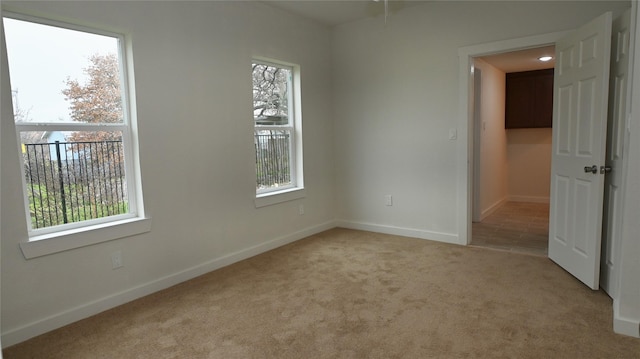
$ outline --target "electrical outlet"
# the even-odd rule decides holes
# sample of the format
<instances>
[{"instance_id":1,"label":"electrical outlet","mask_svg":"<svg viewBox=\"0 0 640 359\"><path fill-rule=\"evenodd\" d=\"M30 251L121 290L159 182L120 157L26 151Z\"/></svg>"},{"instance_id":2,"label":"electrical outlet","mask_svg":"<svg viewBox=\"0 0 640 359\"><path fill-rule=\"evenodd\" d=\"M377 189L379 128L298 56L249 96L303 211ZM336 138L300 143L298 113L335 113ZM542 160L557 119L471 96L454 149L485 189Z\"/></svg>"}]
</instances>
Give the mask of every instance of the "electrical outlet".
<instances>
[{"instance_id":1,"label":"electrical outlet","mask_svg":"<svg viewBox=\"0 0 640 359\"><path fill-rule=\"evenodd\" d=\"M299 216L300 215L304 215L305 211L304 209L304 205L303 204L299 204L298 209Z\"/></svg>"},{"instance_id":2,"label":"electrical outlet","mask_svg":"<svg viewBox=\"0 0 640 359\"><path fill-rule=\"evenodd\" d=\"M123 267L123 262L122 251L118 250L120 251L113 252L111 256L112 265L112 269L116 269L122 267Z\"/></svg>"}]
</instances>

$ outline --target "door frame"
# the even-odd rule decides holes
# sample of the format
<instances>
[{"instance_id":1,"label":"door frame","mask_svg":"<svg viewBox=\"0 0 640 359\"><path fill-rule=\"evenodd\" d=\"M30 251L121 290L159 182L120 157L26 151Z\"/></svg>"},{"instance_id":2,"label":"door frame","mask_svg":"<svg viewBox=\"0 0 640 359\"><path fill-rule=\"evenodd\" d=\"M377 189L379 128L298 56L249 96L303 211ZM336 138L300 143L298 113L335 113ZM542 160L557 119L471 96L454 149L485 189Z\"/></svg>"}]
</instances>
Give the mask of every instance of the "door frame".
<instances>
[{"instance_id":1,"label":"door frame","mask_svg":"<svg viewBox=\"0 0 640 359\"><path fill-rule=\"evenodd\" d=\"M557 32L519 38L463 47L458 49L459 61L459 115L457 123L459 138L457 145L457 156L458 178L457 216L458 230L458 243L467 246L471 241L471 228L473 203L474 153L474 77L473 59L478 57L522 50L552 45L570 31Z\"/></svg>"}]
</instances>

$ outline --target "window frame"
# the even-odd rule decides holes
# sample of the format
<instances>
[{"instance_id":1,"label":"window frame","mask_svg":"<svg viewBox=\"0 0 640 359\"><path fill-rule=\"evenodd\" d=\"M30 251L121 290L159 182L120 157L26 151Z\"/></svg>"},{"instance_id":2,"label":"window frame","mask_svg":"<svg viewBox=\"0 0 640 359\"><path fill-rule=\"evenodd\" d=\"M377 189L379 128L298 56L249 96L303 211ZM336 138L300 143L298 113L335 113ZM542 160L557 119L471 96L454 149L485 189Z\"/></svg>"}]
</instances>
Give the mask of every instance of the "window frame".
<instances>
[{"instance_id":1,"label":"window frame","mask_svg":"<svg viewBox=\"0 0 640 359\"><path fill-rule=\"evenodd\" d=\"M255 120L252 115L253 125L253 131L254 137L258 130L284 130L289 131L289 167L291 183L286 186L263 189L262 190L256 189L256 195L255 204L257 208L297 199L304 198L306 195L304 184L303 161L302 126L300 66L295 64L277 60L254 56L252 59L252 64L259 64L287 69L290 71L290 78L288 82L288 121L287 125L256 125ZM257 176L257 168L254 166L255 176Z\"/></svg>"},{"instance_id":2,"label":"window frame","mask_svg":"<svg viewBox=\"0 0 640 359\"><path fill-rule=\"evenodd\" d=\"M125 177L127 189L128 213L41 228L33 228L29 208L28 190L21 151L17 150L20 162L22 194L24 201L25 218L27 226L28 240L19 243L24 255L27 259L134 235L150 231L151 220L145 216L142 194L135 105L133 66L131 54L131 42L127 35L86 26L7 11L2 11L2 17L43 25L114 38L117 42L117 52L120 80L123 122L119 123L79 123L70 121L57 123L43 122L13 122L18 145L21 148L21 132L36 131L93 131L120 132L122 137Z\"/></svg>"}]
</instances>

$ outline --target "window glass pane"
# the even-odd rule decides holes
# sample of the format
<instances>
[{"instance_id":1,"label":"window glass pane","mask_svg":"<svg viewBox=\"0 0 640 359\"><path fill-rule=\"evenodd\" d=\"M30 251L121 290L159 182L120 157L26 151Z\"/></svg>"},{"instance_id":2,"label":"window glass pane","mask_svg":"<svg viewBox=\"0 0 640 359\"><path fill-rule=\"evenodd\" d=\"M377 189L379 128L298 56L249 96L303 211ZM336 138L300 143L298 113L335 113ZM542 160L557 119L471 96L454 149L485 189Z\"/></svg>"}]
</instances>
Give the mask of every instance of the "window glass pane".
<instances>
[{"instance_id":1,"label":"window glass pane","mask_svg":"<svg viewBox=\"0 0 640 359\"><path fill-rule=\"evenodd\" d=\"M291 77L291 70L287 68L283 68L259 63L252 63L252 69L253 91L253 101L254 121L257 126L264 125L289 125L289 85Z\"/></svg>"},{"instance_id":2,"label":"window glass pane","mask_svg":"<svg viewBox=\"0 0 640 359\"><path fill-rule=\"evenodd\" d=\"M256 130L254 142L256 151L257 191L267 189L284 187L292 185L290 165L291 135L289 130Z\"/></svg>"},{"instance_id":3,"label":"window glass pane","mask_svg":"<svg viewBox=\"0 0 640 359\"><path fill-rule=\"evenodd\" d=\"M122 138L122 132L78 131L71 132L55 131L31 131L20 133L27 199L29 207L31 226L35 229L129 213Z\"/></svg>"},{"instance_id":4,"label":"window glass pane","mask_svg":"<svg viewBox=\"0 0 640 359\"><path fill-rule=\"evenodd\" d=\"M8 18L3 18L5 29L11 84L16 122L61 123L65 122L98 123L123 123L123 115L117 38Z\"/></svg>"}]
</instances>

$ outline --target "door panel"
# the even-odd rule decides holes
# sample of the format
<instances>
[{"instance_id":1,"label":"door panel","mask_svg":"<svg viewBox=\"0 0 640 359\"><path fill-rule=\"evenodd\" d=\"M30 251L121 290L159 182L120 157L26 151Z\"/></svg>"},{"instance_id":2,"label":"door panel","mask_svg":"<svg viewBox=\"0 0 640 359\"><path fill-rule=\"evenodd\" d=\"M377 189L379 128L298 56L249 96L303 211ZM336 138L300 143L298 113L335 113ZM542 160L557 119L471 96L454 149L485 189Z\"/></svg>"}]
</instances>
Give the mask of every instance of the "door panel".
<instances>
[{"instance_id":1,"label":"door panel","mask_svg":"<svg viewBox=\"0 0 640 359\"><path fill-rule=\"evenodd\" d=\"M576 178L575 183L574 206L573 227L575 231L574 236L574 241L573 250L579 255L585 258L588 258L589 247L587 240L589 236L588 227L581 224L582 218L590 218L590 206L592 202L591 194L592 194L592 182Z\"/></svg>"},{"instance_id":2,"label":"door panel","mask_svg":"<svg viewBox=\"0 0 640 359\"><path fill-rule=\"evenodd\" d=\"M555 142L557 147L556 152L563 155L569 155L572 143L570 130L572 117L571 114L571 104L573 88L571 85L557 89L556 93L558 93L557 98L557 104L559 116L568 120L557 123L553 125L553 134L558 139Z\"/></svg>"},{"instance_id":3,"label":"door panel","mask_svg":"<svg viewBox=\"0 0 640 359\"><path fill-rule=\"evenodd\" d=\"M549 257L592 289L598 289L599 285L603 193L604 187L604 176L599 173L586 172L585 167L600 166L604 164L605 156L607 105L611 35L611 13L606 13L568 35L556 43L557 63L554 80L554 102L552 168L549 244Z\"/></svg>"},{"instance_id":4,"label":"door panel","mask_svg":"<svg viewBox=\"0 0 640 359\"><path fill-rule=\"evenodd\" d=\"M611 168L611 172L605 177L605 181L603 229L602 234L603 238L601 268L602 287L612 297L617 297L617 265L620 254L618 242L621 219L623 199L621 192L624 170L622 161L624 156L623 148L626 124L626 115L628 111L628 90L630 26L630 9L613 22L611 54L610 89L608 119L606 165Z\"/></svg>"},{"instance_id":5,"label":"door panel","mask_svg":"<svg viewBox=\"0 0 640 359\"><path fill-rule=\"evenodd\" d=\"M592 158L594 150L592 146L594 145L593 137L594 123L596 121L593 107L594 105L594 101L597 101L596 95L596 80L592 78L580 81L578 86L579 96L577 120L577 153L579 157Z\"/></svg>"},{"instance_id":6,"label":"door panel","mask_svg":"<svg viewBox=\"0 0 640 359\"><path fill-rule=\"evenodd\" d=\"M569 177L557 175L554 182L552 183L552 187L555 185L556 190L559 195L555 196L552 200L552 204L551 208L555 208L555 213L554 217L555 219L554 234L551 238L556 241L558 241L560 245L565 246L567 245L568 231L569 227L569 198L568 198L570 178Z\"/></svg>"}]
</instances>

